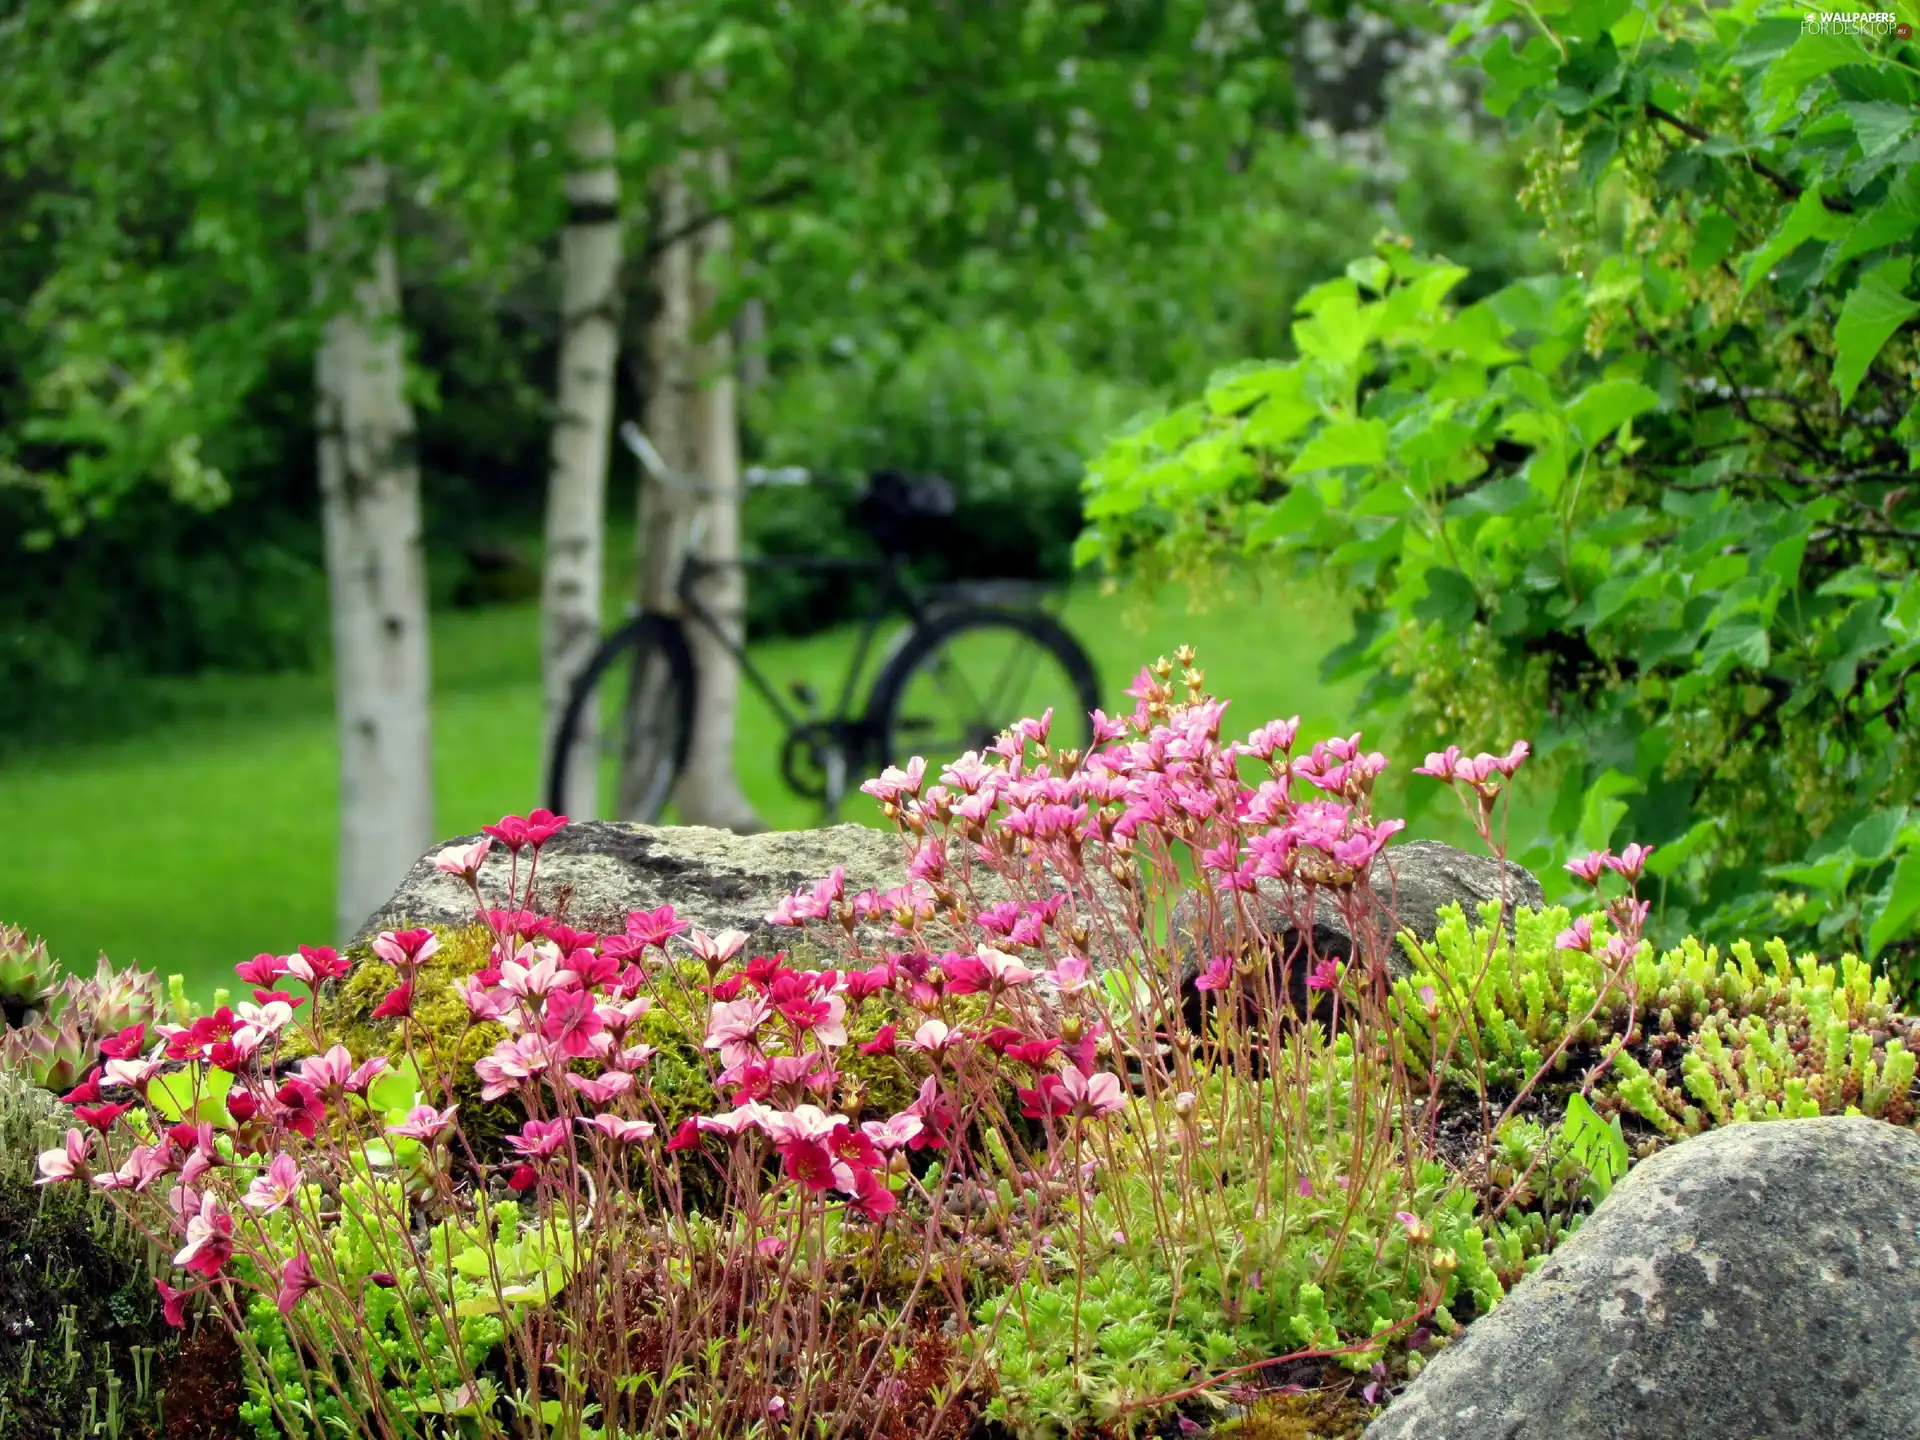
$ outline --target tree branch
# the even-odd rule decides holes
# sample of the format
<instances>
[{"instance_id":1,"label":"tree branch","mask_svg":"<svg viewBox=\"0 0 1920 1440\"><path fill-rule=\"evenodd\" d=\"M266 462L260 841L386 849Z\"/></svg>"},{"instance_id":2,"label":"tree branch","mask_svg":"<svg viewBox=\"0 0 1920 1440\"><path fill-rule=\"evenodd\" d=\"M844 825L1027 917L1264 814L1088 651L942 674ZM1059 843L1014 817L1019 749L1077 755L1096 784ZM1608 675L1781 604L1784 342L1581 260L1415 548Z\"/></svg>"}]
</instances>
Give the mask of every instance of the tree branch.
<instances>
[{"instance_id":1,"label":"tree branch","mask_svg":"<svg viewBox=\"0 0 1920 1440\"><path fill-rule=\"evenodd\" d=\"M1703 143L1713 138L1707 131L1652 103L1646 103L1642 109L1650 119L1670 126L1697 142ZM1800 184L1749 153L1745 158L1753 171L1771 183L1787 198L1797 200L1805 191ZM1836 197L1822 196L1822 204L1830 212L1840 214L1854 214L1852 204Z\"/></svg>"},{"instance_id":2,"label":"tree branch","mask_svg":"<svg viewBox=\"0 0 1920 1440\"><path fill-rule=\"evenodd\" d=\"M729 205L700 216L651 239L643 251L643 258L652 260L671 247L697 236L714 225L728 221L752 210L766 208L798 198L812 190L814 181L806 177L796 177Z\"/></svg>"}]
</instances>

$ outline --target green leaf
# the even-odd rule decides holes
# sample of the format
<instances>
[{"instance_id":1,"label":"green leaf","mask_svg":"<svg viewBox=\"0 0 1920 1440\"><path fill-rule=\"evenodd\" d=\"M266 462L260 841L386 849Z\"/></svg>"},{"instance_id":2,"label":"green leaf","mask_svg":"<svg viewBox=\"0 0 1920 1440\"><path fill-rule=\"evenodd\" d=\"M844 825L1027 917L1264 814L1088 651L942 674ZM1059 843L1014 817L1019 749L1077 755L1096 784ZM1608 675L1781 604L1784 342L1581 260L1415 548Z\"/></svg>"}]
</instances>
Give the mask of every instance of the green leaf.
<instances>
[{"instance_id":1,"label":"green leaf","mask_svg":"<svg viewBox=\"0 0 1920 1440\"><path fill-rule=\"evenodd\" d=\"M1908 168L1901 173L1881 202L1858 215L1846 232L1834 256L1834 265L1897 242L1909 241L1920 232L1920 169Z\"/></svg>"},{"instance_id":2,"label":"green leaf","mask_svg":"<svg viewBox=\"0 0 1920 1440\"><path fill-rule=\"evenodd\" d=\"M1310 315L1293 323L1292 334L1301 353L1349 369L1356 364L1376 332L1381 310L1378 304L1363 306L1350 294L1334 294L1323 298Z\"/></svg>"},{"instance_id":3,"label":"green leaf","mask_svg":"<svg viewBox=\"0 0 1920 1440\"><path fill-rule=\"evenodd\" d=\"M148 1087L148 1104L171 1124L189 1119L223 1125L230 1122L223 1105L233 1083L233 1075L227 1071L190 1064L185 1068L155 1077Z\"/></svg>"},{"instance_id":4,"label":"green leaf","mask_svg":"<svg viewBox=\"0 0 1920 1440\"><path fill-rule=\"evenodd\" d=\"M1894 843L1906 818L1904 808L1878 812L1853 828L1848 837L1847 846L1860 860L1869 864L1877 864L1892 855Z\"/></svg>"},{"instance_id":5,"label":"green leaf","mask_svg":"<svg viewBox=\"0 0 1920 1440\"><path fill-rule=\"evenodd\" d=\"M1814 33L1805 35L1767 68L1760 92L1768 100L1791 99L1802 95L1811 82L1843 65L1871 63L1872 58L1857 38L1845 34Z\"/></svg>"},{"instance_id":6,"label":"green leaf","mask_svg":"<svg viewBox=\"0 0 1920 1440\"><path fill-rule=\"evenodd\" d=\"M1916 113L1911 107L1883 101L1841 103L1837 108L1848 116L1862 150L1862 159L1871 160L1891 149L1916 127Z\"/></svg>"},{"instance_id":7,"label":"green leaf","mask_svg":"<svg viewBox=\"0 0 1920 1440\"><path fill-rule=\"evenodd\" d=\"M1677 872L1685 862L1701 849L1706 842L1724 827L1722 817L1714 816L1696 822L1677 840L1658 845L1646 863L1647 872L1657 877L1663 877Z\"/></svg>"},{"instance_id":8,"label":"green leaf","mask_svg":"<svg viewBox=\"0 0 1920 1440\"><path fill-rule=\"evenodd\" d=\"M1610 768L1599 775L1586 791L1579 828L1579 840L1582 847L1588 849L1601 849L1611 842L1614 829L1625 815L1628 807L1618 796L1642 791L1645 787L1639 780L1617 769Z\"/></svg>"},{"instance_id":9,"label":"green leaf","mask_svg":"<svg viewBox=\"0 0 1920 1440\"><path fill-rule=\"evenodd\" d=\"M1604 1122L1584 1096L1576 1091L1568 1100L1562 1135L1578 1161L1588 1172L1588 1181L1594 1200L1603 1200L1617 1181L1628 1172L1629 1155L1619 1118Z\"/></svg>"},{"instance_id":10,"label":"green leaf","mask_svg":"<svg viewBox=\"0 0 1920 1440\"><path fill-rule=\"evenodd\" d=\"M1783 259L1810 239L1834 239L1840 234L1846 222L1844 217L1829 212L1822 201L1818 185L1806 189L1771 238L1749 259L1741 290L1743 298Z\"/></svg>"},{"instance_id":11,"label":"green leaf","mask_svg":"<svg viewBox=\"0 0 1920 1440\"><path fill-rule=\"evenodd\" d=\"M1883 262L1866 275L1848 295L1835 328L1836 352L1833 380L1843 405L1849 404L1872 363L1887 341L1920 311L1920 304L1904 295L1912 262L1905 256Z\"/></svg>"},{"instance_id":12,"label":"green leaf","mask_svg":"<svg viewBox=\"0 0 1920 1440\"><path fill-rule=\"evenodd\" d=\"M1867 935L1868 958L1872 959L1891 941L1905 934L1916 914L1920 912L1920 850L1909 849L1905 852L1896 868L1889 888L1887 905L1872 922Z\"/></svg>"},{"instance_id":13,"label":"green leaf","mask_svg":"<svg viewBox=\"0 0 1920 1440\"><path fill-rule=\"evenodd\" d=\"M1659 407L1660 399L1655 392L1637 380L1616 378L1599 381L1582 392L1568 407L1567 418L1586 449L1593 449L1607 436L1638 415Z\"/></svg>"},{"instance_id":14,"label":"green leaf","mask_svg":"<svg viewBox=\"0 0 1920 1440\"><path fill-rule=\"evenodd\" d=\"M371 1083L367 1092L368 1103L375 1110L388 1113L398 1111L403 1113L418 1104L418 1075L411 1058L406 1058Z\"/></svg>"},{"instance_id":15,"label":"green leaf","mask_svg":"<svg viewBox=\"0 0 1920 1440\"><path fill-rule=\"evenodd\" d=\"M1701 667L1710 674L1719 674L1737 664L1743 664L1757 670L1764 669L1772 656L1766 621L1758 615L1747 613L1733 616L1717 626L1708 639L1702 651Z\"/></svg>"},{"instance_id":16,"label":"green leaf","mask_svg":"<svg viewBox=\"0 0 1920 1440\"><path fill-rule=\"evenodd\" d=\"M1468 577L1458 570L1444 567L1433 567L1426 572L1426 594L1412 605L1413 614L1424 623L1453 627L1464 626L1472 620L1478 608L1478 596Z\"/></svg>"},{"instance_id":17,"label":"green leaf","mask_svg":"<svg viewBox=\"0 0 1920 1440\"><path fill-rule=\"evenodd\" d=\"M1351 465L1377 466L1385 461L1388 433L1385 422L1375 418L1334 422L1324 427L1308 441L1289 467L1289 473L1296 474Z\"/></svg>"}]
</instances>

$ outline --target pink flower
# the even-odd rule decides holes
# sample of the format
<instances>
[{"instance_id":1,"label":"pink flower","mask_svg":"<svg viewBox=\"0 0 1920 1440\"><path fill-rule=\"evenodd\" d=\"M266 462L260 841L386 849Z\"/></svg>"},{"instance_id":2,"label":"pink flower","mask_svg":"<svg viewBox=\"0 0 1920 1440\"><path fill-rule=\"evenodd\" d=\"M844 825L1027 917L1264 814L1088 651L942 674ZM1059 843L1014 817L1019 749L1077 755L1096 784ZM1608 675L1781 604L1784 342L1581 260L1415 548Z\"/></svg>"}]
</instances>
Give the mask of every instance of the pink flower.
<instances>
[{"instance_id":1,"label":"pink flower","mask_svg":"<svg viewBox=\"0 0 1920 1440\"><path fill-rule=\"evenodd\" d=\"M1566 862L1564 868L1578 879L1590 885L1597 885L1604 869L1609 868L1613 857L1610 850L1599 848L1578 859Z\"/></svg>"},{"instance_id":2,"label":"pink flower","mask_svg":"<svg viewBox=\"0 0 1920 1440\"><path fill-rule=\"evenodd\" d=\"M614 1069L593 1080L570 1072L565 1078L567 1084L581 1094L588 1103L597 1106L605 1106L619 1095L629 1090L632 1084L632 1075Z\"/></svg>"},{"instance_id":3,"label":"pink flower","mask_svg":"<svg viewBox=\"0 0 1920 1440\"><path fill-rule=\"evenodd\" d=\"M909 1112L902 1112L882 1121L867 1121L862 1124L861 1132L876 1149L885 1152L901 1149L910 1143L922 1130L923 1124L919 1116Z\"/></svg>"},{"instance_id":4,"label":"pink flower","mask_svg":"<svg viewBox=\"0 0 1920 1440\"><path fill-rule=\"evenodd\" d=\"M714 1006L709 1016L704 1048L719 1050L723 1066L730 1068L756 1058L759 1052L757 1037L770 1012L765 997L749 995L739 999Z\"/></svg>"},{"instance_id":5,"label":"pink flower","mask_svg":"<svg viewBox=\"0 0 1920 1440\"><path fill-rule=\"evenodd\" d=\"M645 1043L638 1043L619 1051L610 1057L608 1062L613 1068L627 1072L635 1072L656 1053L655 1047Z\"/></svg>"},{"instance_id":6,"label":"pink flower","mask_svg":"<svg viewBox=\"0 0 1920 1440\"><path fill-rule=\"evenodd\" d=\"M66 1132L64 1147L40 1152L38 1156L39 1178L35 1184L46 1184L84 1178L92 1147L92 1137L79 1129L71 1128Z\"/></svg>"},{"instance_id":7,"label":"pink flower","mask_svg":"<svg viewBox=\"0 0 1920 1440\"><path fill-rule=\"evenodd\" d=\"M1276 752L1290 751L1294 743L1301 719L1297 715L1289 719L1270 721L1252 733L1246 743L1247 751L1263 761L1270 761Z\"/></svg>"},{"instance_id":8,"label":"pink flower","mask_svg":"<svg viewBox=\"0 0 1920 1440\"><path fill-rule=\"evenodd\" d=\"M964 1032L955 1031L939 1019L929 1019L917 1028L910 1043L915 1050L937 1057L943 1056L949 1048L964 1038Z\"/></svg>"},{"instance_id":9,"label":"pink flower","mask_svg":"<svg viewBox=\"0 0 1920 1440\"><path fill-rule=\"evenodd\" d=\"M303 1180L302 1172L291 1155L282 1153L275 1156L266 1173L253 1179L243 1202L247 1207L263 1215L276 1212L295 1199Z\"/></svg>"},{"instance_id":10,"label":"pink flower","mask_svg":"<svg viewBox=\"0 0 1920 1440\"><path fill-rule=\"evenodd\" d=\"M639 1143L653 1137L656 1132L654 1125L647 1121L625 1119L609 1112L588 1117L580 1117L580 1124L597 1129L610 1138L620 1143L629 1145Z\"/></svg>"},{"instance_id":11,"label":"pink flower","mask_svg":"<svg viewBox=\"0 0 1920 1440\"><path fill-rule=\"evenodd\" d=\"M563 1117L547 1121L530 1120L523 1125L519 1133L507 1137L510 1147L529 1160L548 1159L558 1154L565 1144L568 1131L567 1122Z\"/></svg>"},{"instance_id":12,"label":"pink flower","mask_svg":"<svg viewBox=\"0 0 1920 1440\"><path fill-rule=\"evenodd\" d=\"M1232 970L1231 961L1222 955L1211 960L1194 982L1195 988L1202 991L1218 991L1227 988L1231 981Z\"/></svg>"},{"instance_id":13,"label":"pink flower","mask_svg":"<svg viewBox=\"0 0 1920 1440\"><path fill-rule=\"evenodd\" d=\"M696 955L712 969L717 969L738 954L748 938L745 932L731 929L724 931L717 937L710 937L703 931L695 929L689 942Z\"/></svg>"},{"instance_id":14,"label":"pink flower","mask_svg":"<svg viewBox=\"0 0 1920 1440\"><path fill-rule=\"evenodd\" d=\"M165 1067L164 1051L157 1045L152 1056L142 1059L109 1059L104 1068L105 1082L110 1085L124 1086L143 1092L152 1079Z\"/></svg>"},{"instance_id":15,"label":"pink flower","mask_svg":"<svg viewBox=\"0 0 1920 1440\"><path fill-rule=\"evenodd\" d=\"M476 1020L483 1021L499 1019L513 1007L515 1001L509 992L488 986L477 974L454 981L453 989Z\"/></svg>"},{"instance_id":16,"label":"pink flower","mask_svg":"<svg viewBox=\"0 0 1920 1440\"><path fill-rule=\"evenodd\" d=\"M277 1305L282 1315L289 1315L300 1300L319 1285L306 1252L301 1249L285 1266L276 1298Z\"/></svg>"},{"instance_id":17,"label":"pink flower","mask_svg":"<svg viewBox=\"0 0 1920 1440\"><path fill-rule=\"evenodd\" d=\"M1581 952L1590 952L1592 945L1592 916L1583 915L1574 921L1572 925L1558 934L1555 941L1555 949Z\"/></svg>"},{"instance_id":18,"label":"pink flower","mask_svg":"<svg viewBox=\"0 0 1920 1440\"><path fill-rule=\"evenodd\" d=\"M345 1046L336 1044L322 1055L307 1057L300 1062L301 1077L322 1091L344 1090L353 1070L352 1058Z\"/></svg>"},{"instance_id":19,"label":"pink flower","mask_svg":"<svg viewBox=\"0 0 1920 1440\"><path fill-rule=\"evenodd\" d=\"M1087 1077L1075 1068L1060 1074L1064 1092L1077 1114L1097 1116L1111 1114L1127 1107L1126 1095L1119 1077L1103 1071Z\"/></svg>"},{"instance_id":20,"label":"pink flower","mask_svg":"<svg viewBox=\"0 0 1920 1440\"><path fill-rule=\"evenodd\" d=\"M470 882L476 879L491 847L493 837L484 835L481 839L469 846L452 846L441 850L432 858L435 868L444 873L460 876Z\"/></svg>"},{"instance_id":21,"label":"pink flower","mask_svg":"<svg viewBox=\"0 0 1920 1440\"><path fill-rule=\"evenodd\" d=\"M262 952L251 959L234 967L235 975L250 986L271 986L274 981L289 970L289 958Z\"/></svg>"},{"instance_id":22,"label":"pink flower","mask_svg":"<svg viewBox=\"0 0 1920 1440\"><path fill-rule=\"evenodd\" d=\"M602 1032L604 1024L595 1007L593 997L586 991L554 991L547 998L540 1028L542 1035L553 1043L558 1052L576 1058L593 1053L593 1038Z\"/></svg>"},{"instance_id":23,"label":"pink flower","mask_svg":"<svg viewBox=\"0 0 1920 1440\"><path fill-rule=\"evenodd\" d=\"M412 929L400 932L382 931L371 943L371 948L379 958L405 974L421 965L438 950L440 941L432 931L425 929Z\"/></svg>"},{"instance_id":24,"label":"pink flower","mask_svg":"<svg viewBox=\"0 0 1920 1440\"><path fill-rule=\"evenodd\" d=\"M389 1062L383 1057L374 1057L365 1061L355 1069L345 1082L347 1092L364 1096L370 1084L389 1069Z\"/></svg>"},{"instance_id":25,"label":"pink flower","mask_svg":"<svg viewBox=\"0 0 1920 1440\"><path fill-rule=\"evenodd\" d=\"M626 938L643 948L650 947L664 949L667 941L689 929L687 923L676 919L672 905L668 904L651 911L637 910L629 913L626 923Z\"/></svg>"},{"instance_id":26,"label":"pink flower","mask_svg":"<svg viewBox=\"0 0 1920 1440\"><path fill-rule=\"evenodd\" d=\"M1604 863L1630 883L1637 882L1643 873L1647 859L1654 850L1655 846L1633 843L1624 847L1618 856L1609 857Z\"/></svg>"},{"instance_id":27,"label":"pink flower","mask_svg":"<svg viewBox=\"0 0 1920 1440\"><path fill-rule=\"evenodd\" d=\"M118 1117L132 1107L128 1104L116 1103L105 1103L95 1106L74 1106L75 1117L102 1134L106 1133Z\"/></svg>"},{"instance_id":28,"label":"pink flower","mask_svg":"<svg viewBox=\"0 0 1920 1440\"><path fill-rule=\"evenodd\" d=\"M755 1128L765 1129L768 1122L776 1113L758 1102L749 1101L727 1112L696 1117L698 1131L705 1133L717 1133L733 1137Z\"/></svg>"},{"instance_id":29,"label":"pink flower","mask_svg":"<svg viewBox=\"0 0 1920 1440\"><path fill-rule=\"evenodd\" d=\"M550 946L539 947L523 945L517 955L500 966L500 988L515 996L530 1000L544 996L561 983L563 973L558 956Z\"/></svg>"},{"instance_id":30,"label":"pink flower","mask_svg":"<svg viewBox=\"0 0 1920 1440\"><path fill-rule=\"evenodd\" d=\"M388 1127L386 1132L426 1143L434 1142L451 1124L459 1106L455 1104L441 1111L428 1104L419 1104L409 1110L402 1123Z\"/></svg>"},{"instance_id":31,"label":"pink flower","mask_svg":"<svg viewBox=\"0 0 1920 1440\"><path fill-rule=\"evenodd\" d=\"M288 959L288 971L312 986L345 976L351 968L351 963L343 960L333 948L300 945L297 955Z\"/></svg>"},{"instance_id":32,"label":"pink flower","mask_svg":"<svg viewBox=\"0 0 1920 1440\"><path fill-rule=\"evenodd\" d=\"M878 778L866 782L859 788L883 803L895 802L902 793L917 795L922 786L927 765L923 757L915 756L910 759L905 770L888 765Z\"/></svg>"},{"instance_id":33,"label":"pink flower","mask_svg":"<svg viewBox=\"0 0 1920 1440\"><path fill-rule=\"evenodd\" d=\"M891 1022L880 1028L872 1040L861 1044L858 1048L862 1054L873 1056L894 1054L897 1046L897 1026Z\"/></svg>"},{"instance_id":34,"label":"pink flower","mask_svg":"<svg viewBox=\"0 0 1920 1440\"><path fill-rule=\"evenodd\" d=\"M388 992L371 1013L372 1018L404 1018L412 1015L413 993L412 982L404 982Z\"/></svg>"},{"instance_id":35,"label":"pink flower","mask_svg":"<svg viewBox=\"0 0 1920 1440\"><path fill-rule=\"evenodd\" d=\"M232 1219L220 1207L215 1196L208 1192L199 1201L198 1209L187 1216L185 1245L173 1258L174 1265L193 1270L209 1279L216 1278L232 1254Z\"/></svg>"},{"instance_id":36,"label":"pink flower","mask_svg":"<svg viewBox=\"0 0 1920 1440\"><path fill-rule=\"evenodd\" d=\"M1306 982L1309 989L1326 991L1335 989L1338 984L1342 967L1339 962L1330 957L1319 961L1310 972Z\"/></svg>"},{"instance_id":37,"label":"pink flower","mask_svg":"<svg viewBox=\"0 0 1920 1440\"><path fill-rule=\"evenodd\" d=\"M163 1317L170 1326L177 1329L185 1329L184 1303L196 1291L175 1289L156 1277L154 1282L163 1301Z\"/></svg>"},{"instance_id":38,"label":"pink flower","mask_svg":"<svg viewBox=\"0 0 1920 1440\"><path fill-rule=\"evenodd\" d=\"M1092 981L1089 962L1086 956L1075 954L1067 954L1046 974L1059 991L1069 994L1084 990Z\"/></svg>"},{"instance_id":39,"label":"pink flower","mask_svg":"<svg viewBox=\"0 0 1920 1440\"><path fill-rule=\"evenodd\" d=\"M524 846L537 850L568 823L568 817L555 815L546 809L535 809L526 817L511 815L503 817L497 824L482 827L485 834L499 840L516 854Z\"/></svg>"}]
</instances>

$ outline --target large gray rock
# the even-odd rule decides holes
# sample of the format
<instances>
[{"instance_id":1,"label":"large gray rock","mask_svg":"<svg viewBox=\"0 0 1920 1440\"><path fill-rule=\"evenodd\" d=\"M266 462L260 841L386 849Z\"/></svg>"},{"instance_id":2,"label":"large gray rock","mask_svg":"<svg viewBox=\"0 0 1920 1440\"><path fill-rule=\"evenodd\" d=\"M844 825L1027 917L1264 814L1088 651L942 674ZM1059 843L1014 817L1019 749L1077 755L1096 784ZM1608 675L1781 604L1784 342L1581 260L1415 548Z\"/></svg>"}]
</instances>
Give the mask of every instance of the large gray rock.
<instances>
[{"instance_id":1,"label":"large gray rock","mask_svg":"<svg viewBox=\"0 0 1920 1440\"><path fill-rule=\"evenodd\" d=\"M789 948L797 931L766 925L764 917L780 898L827 875L836 866L844 866L848 893L897 885L905 879L904 849L899 835L850 824L814 830L743 835L706 827L662 827L595 821L569 824L541 849L535 882L541 909L562 915L575 928L620 931L627 912L671 903L678 917L713 935L731 927L749 933L749 952ZM365 922L356 940L406 925L461 925L473 917L473 901L463 882L434 869L431 856L445 846L438 846L414 865L392 898ZM490 905L505 906L511 860L497 844L481 873L481 888ZM469 845L481 838L478 834L450 839L445 845ZM527 852L522 852L520 876L524 882Z\"/></svg>"},{"instance_id":2,"label":"large gray rock","mask_svg":"<svg viewBox=\"0 0 1920 1440\"><path fill-rule=\"evenodd\" d=\"M1580 1230L1490 1314L1473 1322L1365 1432L1365 1440L1788 1440L1920 1436L1920 1134L1876 1120L1854 1117L1743 1124L1716 1130L1660 1153L1633 1170Z\"/></svg>"},{"instance_id":3,"label":"large gray rock","mask_svg":"<svg viewBox=\"0 0 1920 1440\"><path fill-rule=\"evenodd\" d=\"M1540 882L1520 865L1432 841L1411 841L1385 849L1370 876L1372 922L1383 942L1404 929L1429 942L1437 930L1439 909L1458 902L1471 918L1482 901L1502 898L1509 906L1539 908L1544 902ZM1288 956L1302 952L1306 931L1304 890L1290 900L1280 882L1261 881L1262 927L1279 938L1279 953ZM1316 893L1311 925L1312 955L1350 960L1355 944L1346 918L1324 890ZM1198 896L1189 893L1176 904L1171 919L1171 937L1189 981L1208 958ZM1388 968L1395 977L1409 973L1411 964L1396 939L1388 950ZM1295 974L1296 989L1304 982Z\"/></svg>"}]
</instances>

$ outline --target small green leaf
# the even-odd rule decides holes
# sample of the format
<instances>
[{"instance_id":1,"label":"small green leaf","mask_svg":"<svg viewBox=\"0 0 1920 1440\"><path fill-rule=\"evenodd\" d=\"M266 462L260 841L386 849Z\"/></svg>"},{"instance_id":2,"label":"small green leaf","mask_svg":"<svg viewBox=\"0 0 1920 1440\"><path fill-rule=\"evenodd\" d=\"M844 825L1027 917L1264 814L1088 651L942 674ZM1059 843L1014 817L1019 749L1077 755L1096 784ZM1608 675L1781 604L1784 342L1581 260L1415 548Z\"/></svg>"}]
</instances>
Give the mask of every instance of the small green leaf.
<instances>
[{"instance_id":1,"label":"small green leaf","mask_svg":"<svg viewBox=\"0 0 1920 1440\"><path fill-rule=\"evenodd\" d=\"M376 1110L389 1113L396 1111L405 1112L418 1103L418 1075L411 1059L407 1058L372 1082L368 1087L367 1096L369 1105Z\"/></svg>"},{"instance_id":2,"label":"small green leaf","mask_svg":"<svg viewBox=\"0 0 1920 1440\"><path fill-rule=\"evenodd\" d=\"M1847 846L1860 860L1869 864L1877 864L1890 856L1901 827L1907 817L1904 808L1878 812L1853 828L1848 837Z\"/></svg>"},{"instance_id":3,"label":"small green leaf","mask_svg":"<svg viewBox=\"0 0 1920 1440\"><path fill-rule=\"evenodd\" d=\"M1910 240L1920 232L1920 169L1908 168L1901 173L1881 202L1858 215L1847 230L1834 256L1834 265L1891 244Z\"/></svg>"},{"instance_id":4,"label":"small green leaf","mask_svg":"<svg viewBox=\"0 0 1920 1440\"><path fill-rule=\"evenodd\" d=\"M1376 466L1385 462L1388 434L1385 422L1370 418L1335 422L1324 427L1307 442L1288 469L1294 474L1353 465Z\"/></svg>"},{"instance_id":5,"label":"small green leaf","mask_svg":"<svg viewBox=\"0 0 1920 1440\"><path fill-rule=\"evenodd\" d=\"M1592 449L1621 426L1637 416L1659 406L1659 395L1637 380L1616 378L1599 381L1582 392L1567 409L1567 417L1586 449Z\"/></svg>"},{"instance_id":6,"label":"small green leaf","mask_svg":"<svg viewBox=\"0 0 1920 1440\"><path fill-rule=\"evenodd\" d=\"M1412 605L1414 616L1425 623L1452 627L1463 626L1472 620L1478 608L1478 596L1468 577L1458 570L1444 567L1433 567L1426 572L1426 594Z\"/></svg>"},{"instance_id":7,"label":"small green leaf","mask_svg":"<svg viewBox=\"0 0 1920 1440\"><path fill-rule=\"evenodd\" d=\"M1920 302L1909 299L1903 292L1910 274L1911 260L1905 256L1884 262L1865 275L1845 300L1835 330L1836 352L1833 380L1843 405L1849 404L1872 363L1887 341L1920 311Z\"/></svg>"},{"instance_id":8,"label":"small green leaf","mask_svg":"<svg viewBox=\"0 0 1920 1440\"><path fill-rule=\"evenodd\" d=\"M1872 959L1891 941L1905 934L1916 913L1920 913L1920 850L1909 849L1902 856L1893 874L1886 906L1872 922L1867 935L1868 958Z\"/></svg>"},{"instance_id":9,"label":"small green leaf","mask_svg":"<svg viewBox=\"0 0 1920 1440\"><path fill-rule=\"evenodd\" d=\"M1743 297L1771 272L1778 263L1810 239L1835 239L1846 224L1845 217L1829 213L1822 200L1818 185L1806 189L1771 238L1749 258L1741 290Z\"/></svg>"}]
</instances>

